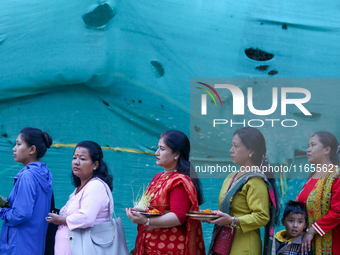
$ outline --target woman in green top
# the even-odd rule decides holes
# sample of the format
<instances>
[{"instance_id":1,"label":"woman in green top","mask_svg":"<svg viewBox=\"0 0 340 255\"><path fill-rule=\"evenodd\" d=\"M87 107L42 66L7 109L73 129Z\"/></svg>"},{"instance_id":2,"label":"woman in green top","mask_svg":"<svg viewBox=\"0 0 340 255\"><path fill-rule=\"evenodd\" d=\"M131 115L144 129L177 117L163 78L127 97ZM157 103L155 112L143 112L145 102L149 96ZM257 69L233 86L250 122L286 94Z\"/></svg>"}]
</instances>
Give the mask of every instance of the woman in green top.
<instances>
[{"instance_id":1,"label":"woman in green top","mask_svg":"<svg viewBox=\"0 0 340 255\"><path fill-rule=\"evenodd\" d=\"M265 139L260 131L251 127L245 127L235 131L230 151L232 162L240 166L240 170L229 175L224 182L219 197L220 210L215 213L220 218L208 222L215 224L215 226L210 247L209 254L214 254L213 249L214 243L221 229L226 225L236 225L236 231L229 255L240 255L245 254L260 255L262 252L262 243L260 235L260 228L266 225L265 234L265 241L264 254L275 254L275 243L273 243L274 229L275 223L278 223L278 218L279 212L275 180L272 175L267 180L268 170L268 163L265 156L266 150Z\"/></svg>"}]
</instances>

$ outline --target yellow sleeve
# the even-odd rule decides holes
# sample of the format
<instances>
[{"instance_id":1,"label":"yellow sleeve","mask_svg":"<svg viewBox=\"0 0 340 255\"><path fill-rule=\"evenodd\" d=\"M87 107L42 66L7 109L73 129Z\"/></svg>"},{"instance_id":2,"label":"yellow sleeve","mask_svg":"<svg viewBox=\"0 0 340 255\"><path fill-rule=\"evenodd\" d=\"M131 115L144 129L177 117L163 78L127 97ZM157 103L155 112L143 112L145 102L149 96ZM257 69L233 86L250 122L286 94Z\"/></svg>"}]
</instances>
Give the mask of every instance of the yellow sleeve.
<instances>
[{"instance_id":1,"label":"yellow sleeve","mask_svg":"<svg viewBox=\"0 0 340 255\"><path fill-rule=\"evenodd\" d=\"M269 198L267 186L264 181L260 178L252 178L243 186L242 190L246 195L246 199L249 209L252 212L239 217L240 227L244 233L257 229L264 226L268 223L270 218L269 213Z\"/></svg>"},{"instance_id":2,"label":"yellow sleeve","mask_svg":"<svg viewBox=\"0 0 340 255\"><path fill-rule=\"evenodd\" d=\"M229 186L232 179L236 173L231 173L224 181L221 189L220 192L218 200L219 204L219 210L220 208L224 198L225 193L227 190Z\"/></svg>"}]
</instances>

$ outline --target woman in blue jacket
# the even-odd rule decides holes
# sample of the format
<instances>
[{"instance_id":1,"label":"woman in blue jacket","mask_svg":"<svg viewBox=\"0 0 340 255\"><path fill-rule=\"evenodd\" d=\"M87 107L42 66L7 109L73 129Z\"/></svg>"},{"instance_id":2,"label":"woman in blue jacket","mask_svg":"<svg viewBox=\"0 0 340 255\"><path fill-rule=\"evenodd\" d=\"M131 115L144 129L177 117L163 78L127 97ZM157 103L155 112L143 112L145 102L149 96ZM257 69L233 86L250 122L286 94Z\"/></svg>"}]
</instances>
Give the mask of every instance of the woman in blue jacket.
<instances>
[{"instance_id":1,"label":"woman in blue jacket","mask_svg":"<svg viewBox=\"0 0 340 255\"><path fill-rule=\"evenodd\" d=\"M52 176L45 163L39 161L45 154L47 149L52 145L52 139L47 133L35 128L29 128L22 129L16 140L16 144L13 150L14 161L22 163L24 167L14 178L14 186L9 196L8 200L10 204L10 208L4 208L0 209L0 218L3 222L1 233L0 246L0 255L43 255L45 247L45 238L48 225L45 219L50 210L52 191Z\"/></svg>"}]
</instances>

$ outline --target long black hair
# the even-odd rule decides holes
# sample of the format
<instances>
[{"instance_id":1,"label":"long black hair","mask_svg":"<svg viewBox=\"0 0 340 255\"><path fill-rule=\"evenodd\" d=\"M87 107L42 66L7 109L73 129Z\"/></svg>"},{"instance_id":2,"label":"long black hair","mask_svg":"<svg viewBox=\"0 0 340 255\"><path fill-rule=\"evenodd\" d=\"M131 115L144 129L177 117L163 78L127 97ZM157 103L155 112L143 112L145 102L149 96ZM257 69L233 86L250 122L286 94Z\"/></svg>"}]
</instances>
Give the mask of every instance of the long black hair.
<instances>
[{"instance_id":1,"label":"long black hair","mask_svg":"<svg viewBox=\"0 0 340 255\"><path fill-rule=\"evenodd\" d=\"M109 174L109 170L107 165L103 160L103 153L101 147L96 143L92 141L82 141L77 144L75 148L79 147L86 148L88 151L92 161L94 163L98 160L99 164L95 171L93 171L93 177L97 177L104 181L109 187L112 192L113 188L113 178L111 174ZM72 182L75 187L79 187L81 185L81 181L79 177L75 176L72 171Z\"/></svg>"},{"instance_id":2,"label":"long black hair","mask_svg":"<svg viewBox=\"0 0 340 255\"><path fill-rule=\"evenodd\" d=\"M201 205L204 201L203 196L203 192L201 183L199 179L195 177L191 178L190 175L190 171L191 167L189 159L190 147L190 143L188 138L183 132L176 130L169 130L162 133L161 137L166 145L171 149L173 153L179 153L179 157L176 168L177 171L190 177L196 189L197 194L198 198L198 204Z\"/></svg>"},{"instance_id":3,"label":"long black hair","mask_svg":"<svg viewBox=\"0 0 340 255\"><path fill-rule=\"evenodd\" d=\"M28 147L30 147L34 145L36 148L37 155L37 159L42 158L45 154L47 150L52 144L52 138L47 132L43 132L39 129L30 127L26 127L28 128L25 128L20 131L21 139L25 141L27 143Z\"/></svg>"},{"instance_id":4,"label":"long black hair","mask_svg":"<svg viewBox=\"0 0 340 255\"><path fill-rule=\"evenodd\" d=\"M329 146L331 150L330 153L330 161L335 165L339 165L339 144L335 136L332 134L328 132L324 131L321 131L317 132L312 136L317 135L319 140L322 144L324 148L328 147Z\"/></svg>"},{"instance_id":5,"label":"long black hair","mask_svg":"<svg viewBox=\"0 0 340 255\"><path fill-rule=\"evenodd\" d=\"M245 127L240 129L239 129L234 132L234 136L237 134L240 138L243 144L249 149L253 150L254 153L251 158L253 164L257 165L260 169L265 167L268 171L264 171L264 173L268 179L274 191L276 203L277 204L276 211L275 221L276 225L280 225L279 221L280 211L279 194L277 189L275 177L273 173L268 166L268 161L266 157L266 146L265 139L262 133L258 129L251 127Z\"/></svg>"}]
</instances>

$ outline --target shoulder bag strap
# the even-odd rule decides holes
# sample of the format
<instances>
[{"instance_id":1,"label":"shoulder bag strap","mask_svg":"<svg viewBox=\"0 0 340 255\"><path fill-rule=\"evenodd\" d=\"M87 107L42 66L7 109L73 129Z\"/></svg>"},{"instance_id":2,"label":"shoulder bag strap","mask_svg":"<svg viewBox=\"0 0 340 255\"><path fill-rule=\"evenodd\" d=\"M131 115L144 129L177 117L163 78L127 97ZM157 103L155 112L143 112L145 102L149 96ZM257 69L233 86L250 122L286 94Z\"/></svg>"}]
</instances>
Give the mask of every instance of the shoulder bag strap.
<instances>
[{"instance_id":1,"label":"shoulder bag strap","mask_svg":"<svg viewBox=\"0 0 340 255\"><path fill-rule=\"evenodd\" d=\"M106 191L107 194L109 199L108 206L108 214L109 220L111 219L110 212L110 204L111 200L109 194L107 185L104 181L99 178L96 180L98 180L103 183L104 187L105 187ZM81 209L81 202L84 191L83 191L81 195L81 197L79 201L79 209ZM117 218L115 214L113 202L112 200L113 209L113 213L115 217L116 218Z\"/></svg>"}]
</instances>

